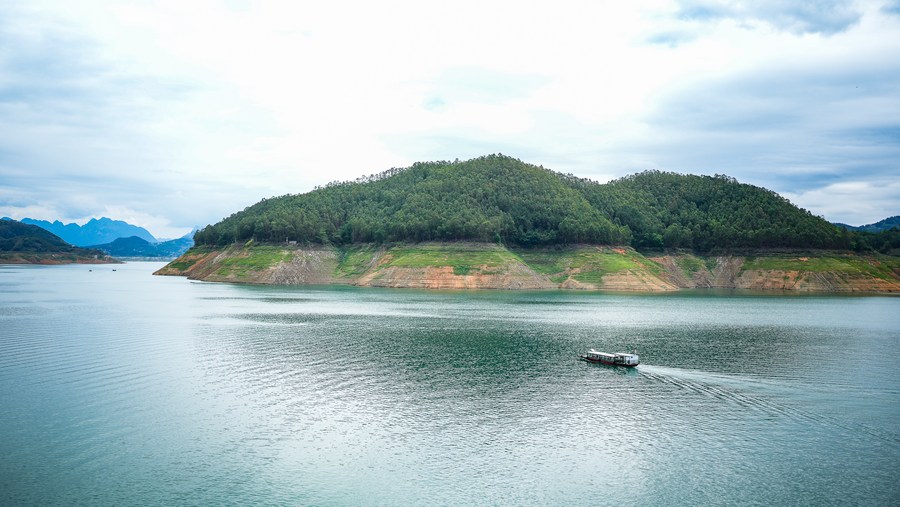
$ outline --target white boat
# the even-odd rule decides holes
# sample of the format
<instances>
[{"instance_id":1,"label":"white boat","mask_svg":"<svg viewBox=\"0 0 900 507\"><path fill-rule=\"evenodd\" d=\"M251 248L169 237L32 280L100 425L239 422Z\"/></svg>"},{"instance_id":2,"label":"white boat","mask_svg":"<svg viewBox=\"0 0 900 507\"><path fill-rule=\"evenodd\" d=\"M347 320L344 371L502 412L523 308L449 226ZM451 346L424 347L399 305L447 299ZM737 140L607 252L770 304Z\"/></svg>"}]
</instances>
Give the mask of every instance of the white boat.
<instances>
[{"instance_id":1,"label":"white boat","mask_svg":"<svg viewBox=\"0 0 900 507\"><path fill-rule=\"evenodd\" d=\"M616 366L633 367L639 365L640 361L639 355L634 351L631 353L620 352L612 353L599 352L591 348L588 352L579 356L583 360L591 362L596 362L604 364Z\"/></svg>"}]
</instances>

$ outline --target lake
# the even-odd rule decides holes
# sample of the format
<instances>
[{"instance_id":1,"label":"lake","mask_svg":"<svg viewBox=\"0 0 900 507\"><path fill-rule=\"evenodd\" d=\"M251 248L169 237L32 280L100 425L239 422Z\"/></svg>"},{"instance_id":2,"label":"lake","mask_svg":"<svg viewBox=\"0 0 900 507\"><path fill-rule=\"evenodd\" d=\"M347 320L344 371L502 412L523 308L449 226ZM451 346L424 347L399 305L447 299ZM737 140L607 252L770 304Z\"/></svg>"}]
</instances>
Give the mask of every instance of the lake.
<instances>
[{"instance_id":1,"label":"lake","mask_svg":"<svg viewBox=\"0 0 900 507\"><path fill-rule=\"evenodd\" d=\"M214 284L150 275L161 263L131 263L120 265L0 266L0 504L7 505L721 505L897 505L900 500L900 298L772 295L695 292L656 295L555 292L444 292L337 287L269 287ZM604 351L637 350L643 363L633 370L579 362L577 355L592 347Z\"/></svg>"}]
</instances>

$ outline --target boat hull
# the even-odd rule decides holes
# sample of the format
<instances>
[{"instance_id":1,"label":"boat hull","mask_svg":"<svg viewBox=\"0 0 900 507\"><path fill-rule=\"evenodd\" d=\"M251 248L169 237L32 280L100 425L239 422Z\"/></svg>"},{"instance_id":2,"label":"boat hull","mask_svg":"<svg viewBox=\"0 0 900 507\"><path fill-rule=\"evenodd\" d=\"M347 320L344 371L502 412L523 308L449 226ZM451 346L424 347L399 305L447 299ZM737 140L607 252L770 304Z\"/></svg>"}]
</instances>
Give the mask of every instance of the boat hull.
<instances>
[{"instance_id":1,"label":"boat hull","mask_svg":"<svg viewBox=\"0 0 900 507\"><path fill-rule=\"evenodd\" d=\"M579 358L583 360L588 362L607 365L612 366L617 366L621 367L632 368L639 365L640 363L629 364L612 362L599 359L595 359L584 355L580 355Z\"/></svg>"}]
</instances>

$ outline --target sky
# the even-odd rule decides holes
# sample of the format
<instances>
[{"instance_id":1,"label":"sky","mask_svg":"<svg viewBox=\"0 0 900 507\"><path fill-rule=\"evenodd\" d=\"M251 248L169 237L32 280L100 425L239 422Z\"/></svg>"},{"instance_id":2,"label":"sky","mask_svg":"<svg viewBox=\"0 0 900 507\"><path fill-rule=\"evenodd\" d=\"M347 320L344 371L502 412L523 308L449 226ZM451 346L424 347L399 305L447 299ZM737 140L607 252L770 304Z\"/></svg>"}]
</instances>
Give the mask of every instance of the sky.
<instances>
[{"instance_id":1,"label":"sky","mask_svg":"<svg viewBox=\"0 0 900 507\"><path fill-rule=\"evenodd\" d=\"M795 204L831 221L863 226L900 213L900 0L844 1L692 0L508 2L504 1L286 1L4 0L0 5L0 216L82 223L103 216L143 226L159 238L179 237L195 227L214 223L267 197L307 192L334 180L348 180L421 161L465 159L496 153L601 182L652 169L695 174L724 174L778 192Z\"/></svg>"}]
</instances>

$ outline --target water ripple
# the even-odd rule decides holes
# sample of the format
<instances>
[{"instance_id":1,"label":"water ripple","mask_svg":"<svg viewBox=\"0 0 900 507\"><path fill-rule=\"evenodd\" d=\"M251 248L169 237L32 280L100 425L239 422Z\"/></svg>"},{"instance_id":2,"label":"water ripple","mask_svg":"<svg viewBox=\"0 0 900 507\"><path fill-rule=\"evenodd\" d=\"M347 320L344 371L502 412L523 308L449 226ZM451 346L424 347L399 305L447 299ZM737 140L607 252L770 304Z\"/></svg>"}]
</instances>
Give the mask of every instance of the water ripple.
<instances>
[{"instance_id":1,"label":"water ripple","mask_svg":"<svg viewBox=\"0 0 900 507\"><path fill-rule=\"evenodd\" d=\"M151 266L124 265L117 273L91 273L77 268L4 273L0 284L0 431L0 476L7 477L0 504L540 504L596 504L599 498L582 492L604 492L609 503L652 505L747 504L835 504L847 490L866 490L872 503L888 503L900 493L893 479L900 474L900 388L896 298L855 299L845 308L833 299L660 297L558 293L446 293L355 289L239 287L148 276ZM576 354L590 348L638 348L645 362L635 370L578 362ZM854 349L869 351L875 359L863 369L844 364L837 352ZM773 355L787 361L772 365Z\"/></svg>"}]
</instances>

